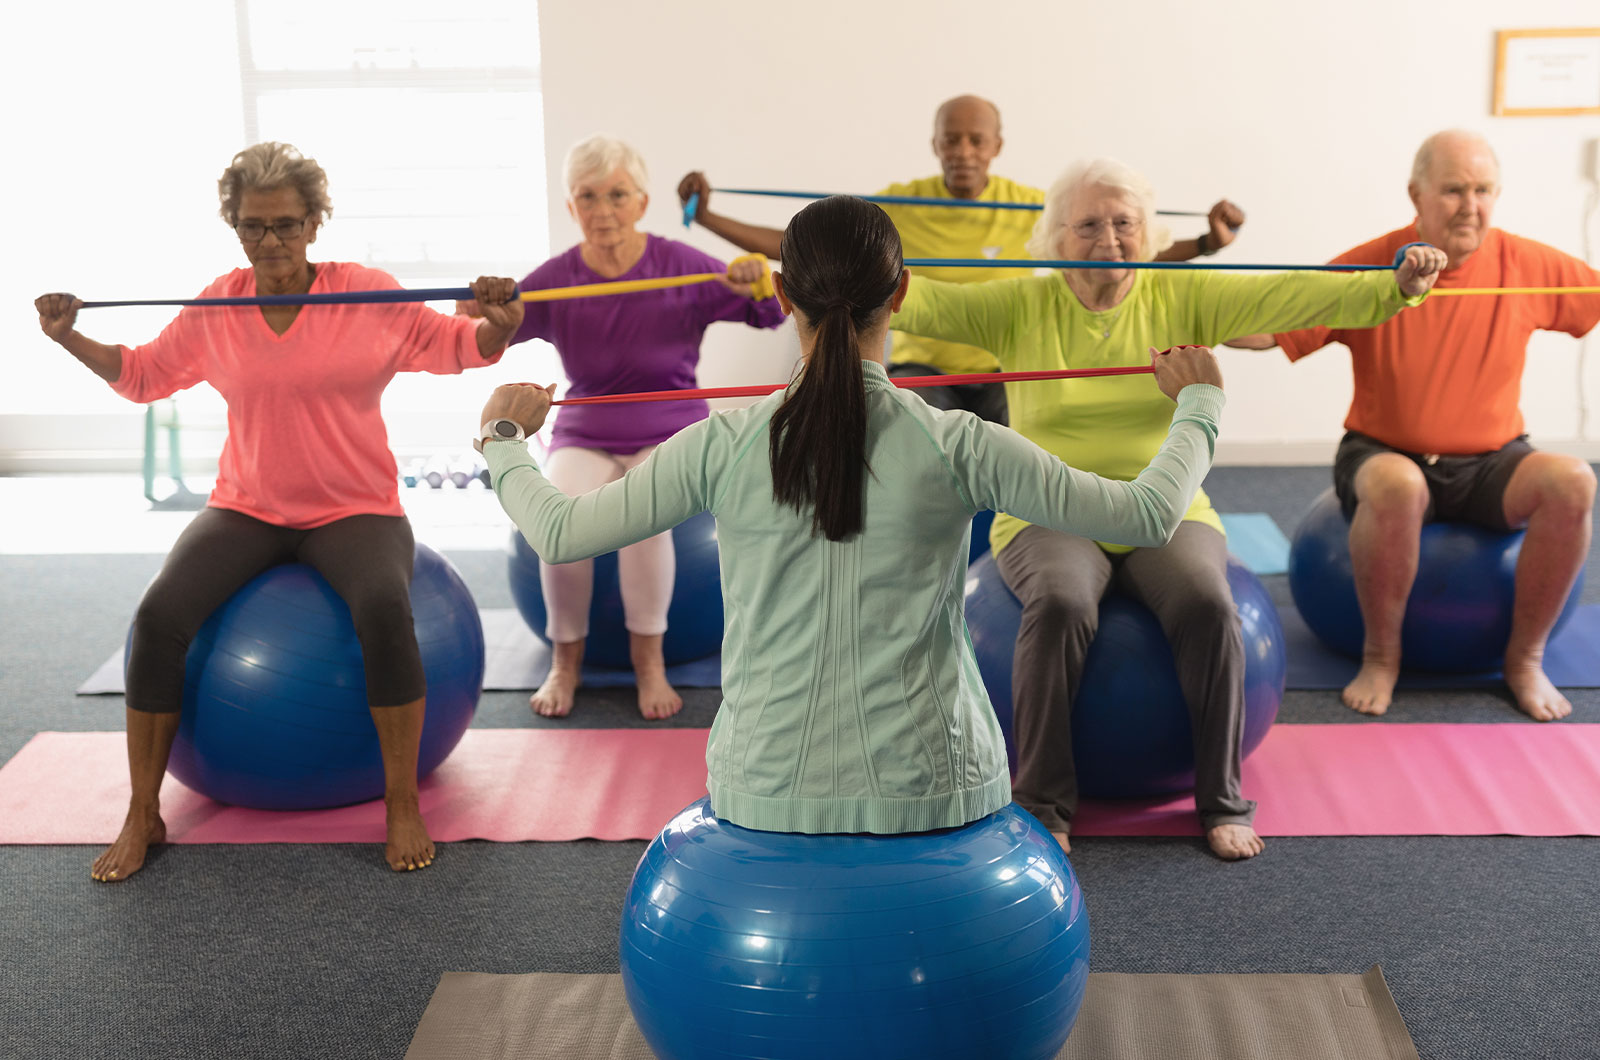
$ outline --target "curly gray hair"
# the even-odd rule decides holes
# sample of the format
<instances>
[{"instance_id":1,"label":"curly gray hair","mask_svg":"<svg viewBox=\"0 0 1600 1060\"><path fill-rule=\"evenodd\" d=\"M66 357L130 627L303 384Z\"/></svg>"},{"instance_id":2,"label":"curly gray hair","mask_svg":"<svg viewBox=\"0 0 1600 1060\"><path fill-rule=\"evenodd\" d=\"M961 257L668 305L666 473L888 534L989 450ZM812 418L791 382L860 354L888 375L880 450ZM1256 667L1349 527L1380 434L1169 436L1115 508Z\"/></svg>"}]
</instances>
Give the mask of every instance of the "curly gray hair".
<instances>
[{"instance_id":1,"label":"curly gray hair","mask_svg":"<svg viewBox=\"0 0 1600 1060\"><path fill-rule=\"evenodd\" d=\"M314 159L306 158L291 144L269 141L251 146L236 154L218 182L221 217L231 226L237 223L241 197L246 190L294 189L306 204L308 218L319 225L332 214L332 205L328 194L326 173Z\"/></svg>"}]
</instances>

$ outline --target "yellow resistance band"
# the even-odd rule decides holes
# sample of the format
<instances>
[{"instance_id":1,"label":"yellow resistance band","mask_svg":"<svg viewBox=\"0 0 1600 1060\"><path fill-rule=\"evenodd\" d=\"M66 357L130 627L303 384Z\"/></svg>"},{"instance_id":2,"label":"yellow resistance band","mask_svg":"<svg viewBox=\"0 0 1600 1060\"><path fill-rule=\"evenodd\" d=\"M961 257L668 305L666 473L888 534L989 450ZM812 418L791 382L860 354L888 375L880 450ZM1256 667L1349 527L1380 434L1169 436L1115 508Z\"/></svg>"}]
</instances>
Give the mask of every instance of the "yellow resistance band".
<instances>
[{"instance_id":1,"label":"yellow resistance band","mask_svg":"<svg viewBox=\"0 0 1600 1060\"><path fill-rule=\"evenodd\" d=\"M519 297L522 302L542 302L628 293L685 286L726 279L726 273L703 273L632 280L614 281L565 287L525 291L520 293ZM752 260L759 261L763 267L762 277L751 284L752 296L758 300L772 297L774 293L770 268L764 255L752 254L734 259L729 265Z\"/></svg>"}]
</instances>

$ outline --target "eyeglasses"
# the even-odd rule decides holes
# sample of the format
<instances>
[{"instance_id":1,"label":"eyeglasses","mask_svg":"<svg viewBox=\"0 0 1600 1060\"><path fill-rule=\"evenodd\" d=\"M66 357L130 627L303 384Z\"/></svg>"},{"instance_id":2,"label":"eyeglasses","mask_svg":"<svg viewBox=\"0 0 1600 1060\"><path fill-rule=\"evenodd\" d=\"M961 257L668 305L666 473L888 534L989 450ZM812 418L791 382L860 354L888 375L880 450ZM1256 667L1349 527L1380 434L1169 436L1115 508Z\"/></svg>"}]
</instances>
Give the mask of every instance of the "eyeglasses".
<instances>
[{"instance_id":1,"label":"eyeglasses","mask_svg":"<svg viewBox=\"0 0 1600 1060\"><path fill-rule=\"evenodd\" d=\"M1108 224L1118 237L1131 235L1142 228L1143 220L1135 218L1124 217L1108 221L1085 221L1067 225L1078 237L1086 240L1096 238Z\"/></svg>"},{"instance_id":2,"label":"eyeglasses","mask_svg":"<svg viewBox=\"0 0 1600 1060\"><path fill-rule=\"evenodd\" d=\"M641 194L637 191L618 188L612 190L602 197L591 192L582 192L572 197L573 201L578 210L585 212L591 211L597 207L603 198L614 210L620 210L626 207L634 197Z\"/></svg>"},{"instance_id":3,"label":"eyeglasses","mask_svg":"<svg viewBox=\"0 0 1600 1060\"><path fill-rule=\"evenodd\" d=\"M252 243L260 241L268 231L272 232L280 242L285 243L302 235L307 219L303 218L295 220L284 219L268 224L258 221L242 221L232 225L238 237L242 242Z\"/></svg>"}]
</instances>

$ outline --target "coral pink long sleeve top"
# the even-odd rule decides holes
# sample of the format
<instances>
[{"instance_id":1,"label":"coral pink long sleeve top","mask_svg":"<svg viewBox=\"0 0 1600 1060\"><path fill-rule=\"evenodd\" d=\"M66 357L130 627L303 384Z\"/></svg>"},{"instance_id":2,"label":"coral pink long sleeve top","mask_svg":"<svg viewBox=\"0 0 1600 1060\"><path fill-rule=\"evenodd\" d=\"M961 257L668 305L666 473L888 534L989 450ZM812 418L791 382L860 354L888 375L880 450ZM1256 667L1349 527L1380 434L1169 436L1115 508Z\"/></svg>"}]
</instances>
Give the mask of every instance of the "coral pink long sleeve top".
<instances>
[{"instance_id":1,"label":"coral pink long sleeve top","mask_svg":"<svg viewBox=\"0 0 1600 1060\"><path fill-rule=\"evenodd\" d=\"M381 394L396 373L420 371L446 375L495 362L501 354L484 359L476 343L477 320L442 314L419 303L306 305L281 337L273 331L257 307L187 307L149 344L122 348L122 370L112 389L135 402L151 402L206 381L226 400L228 436L220 456L218 478L208 503L278 525L306 530L359 514L401 516L396 467L380 410ZM400 284L386 272L351 263L318 263L312 293L397 288ZM256 292L253 270L237 269L213 281L199 297L253 296Z\"/></svg>"}]
</instances>

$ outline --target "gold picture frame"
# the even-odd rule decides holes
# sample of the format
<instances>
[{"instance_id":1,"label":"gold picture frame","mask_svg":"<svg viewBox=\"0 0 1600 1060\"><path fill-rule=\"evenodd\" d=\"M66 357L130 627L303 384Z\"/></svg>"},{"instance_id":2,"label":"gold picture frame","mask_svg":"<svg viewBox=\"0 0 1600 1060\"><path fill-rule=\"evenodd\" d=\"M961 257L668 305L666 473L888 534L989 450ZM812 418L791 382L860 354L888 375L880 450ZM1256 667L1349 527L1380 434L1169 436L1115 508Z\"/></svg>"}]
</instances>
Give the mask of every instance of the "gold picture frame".
<instances>
[{"instance_id":1,"label":"gold picture frame","mask_svg":"<svg viewBox=\"0 0 1600 1060\"><path fill-rule=\"evenodd\" d=\"M1494 116L1567 116L1600 115L1600 27L1581 28L1501 30L1497 32L1493 108Z\"/></svg>"}]
</instances>

